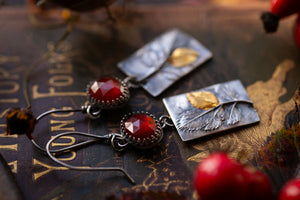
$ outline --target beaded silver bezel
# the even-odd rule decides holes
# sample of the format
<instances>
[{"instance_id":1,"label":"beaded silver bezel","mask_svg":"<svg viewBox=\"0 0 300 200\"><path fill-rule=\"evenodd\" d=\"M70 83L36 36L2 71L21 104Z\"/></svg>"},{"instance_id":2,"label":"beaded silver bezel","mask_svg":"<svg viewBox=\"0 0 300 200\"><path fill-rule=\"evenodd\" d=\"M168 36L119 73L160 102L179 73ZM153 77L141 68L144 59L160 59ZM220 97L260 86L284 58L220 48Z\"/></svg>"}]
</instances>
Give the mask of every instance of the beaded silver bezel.
<instances>
[{"instance_id":1,"label":"beaded silver bezel","mask_svg":"<svg viewBox=\"0 0 300 200\"><path fill-rule=\"evenodd\" d=\"M129 89L126 82L116 77L110 77L120 82L121 86L120 91L121 89L122 95L118 98L114 99L105 101L103 100L98 100L91 96L89 92L89 90L93 83L98 80L93 81L88 84L86 89L87 97L88 101L93 105L97 105L102 109L112 109L121 107L129 101L130 95Z\"/></svg>"},{"instance_id":2,"label":"beaded silver bezel","mask_svg":"<svg viewBox=\"0 0 300 200\"><path fill-rule=\"evenodd\" d=\"M160 142L162 140L163 136L163 131L161 126L159 120L157 120L155 116L147 112L141 111L137 111L139 112L134 112L126 114L122 119L120 123L120 131L121 133L124 137L127 142L132 145L139 148L150 148L154 146ZM147 137L142 140L139 138L134 137L127 134L124 127L124 122L131 116L136 115L138 114L144 114L152 118L153 118L157 128L154 134L151 138Z\"/></svg>"}]
</instances>

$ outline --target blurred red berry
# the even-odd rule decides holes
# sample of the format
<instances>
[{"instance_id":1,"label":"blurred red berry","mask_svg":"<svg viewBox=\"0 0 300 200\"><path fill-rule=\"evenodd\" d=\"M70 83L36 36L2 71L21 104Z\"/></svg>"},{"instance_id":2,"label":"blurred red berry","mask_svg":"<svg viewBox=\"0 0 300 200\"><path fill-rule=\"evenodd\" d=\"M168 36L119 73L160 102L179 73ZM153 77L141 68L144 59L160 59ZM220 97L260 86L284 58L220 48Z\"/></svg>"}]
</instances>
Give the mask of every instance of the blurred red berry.
<instances>
[{"instance_id":1,"label":"blurred red berry","mask_svg":"<svg viewBox=\"0 0 300 200\"><path fill-rule=\"evenodd\" d=\"M194 186L201 200L219 200L224 199L237 200L241 200L246 199L247 193L247 187L248 185L247 176L243 167L243 166L228 157L226 153L214 153L200 163L197 168L195 174Z\"/></svg>"},{"instance_id":2,"label":"blurred red berry","mask_svg":"<svg viewBox=\"0 0 300 200\"><path fill-rule=\"evenodd\" d=\"M251 168L247 167L249 168L245 168L245 172L248 177L248 191L247 200L272 200L273 198L273 193L272 186L269 180L261 171L254 169L256 168Z\"/></svg>"},{"instance_id":3,"label":"blurred red berry","mask_svg":"<svg viewBox=\"0 0 300 200\"><path fill-rule=\"evenodd\" d=\"M300 200L300 178L296 178L289 181L284 185L279 194L279 196L278 200Z\"/></svg>"}]
</instances>

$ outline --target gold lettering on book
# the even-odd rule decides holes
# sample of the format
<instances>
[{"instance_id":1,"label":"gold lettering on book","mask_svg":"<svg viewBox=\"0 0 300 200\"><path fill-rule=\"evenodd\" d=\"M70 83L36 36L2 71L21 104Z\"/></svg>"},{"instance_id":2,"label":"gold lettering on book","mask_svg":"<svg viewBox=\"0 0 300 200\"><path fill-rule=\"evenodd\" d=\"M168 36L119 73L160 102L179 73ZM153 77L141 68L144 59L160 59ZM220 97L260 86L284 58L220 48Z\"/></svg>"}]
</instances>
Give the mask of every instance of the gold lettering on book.
<instances>
[{"instance_id":1,"label":"gold lettering on book","mask_svg":"<svg viewBox=\"0 0 300 200\"><path fill-rule=\"evenodd\" d=\"M75 123L74 120L61 121L57 120L52 120L51 119L50 124L61 123L61 125L53 127L51 127L51 131L75 131L75 128L73 127L64 127L66 126ZM53 147L62 146L60 147L69 146L75 144L76 140L74 136L62 136L64 137L60 137L57 142L55 142L51 143L52 147ZM58 159L62 161L70 161L75 159L76 158L76 154L75 151L66 151L65 154L61 155ZM75 112L69 112L67 113L52 113L51 115L54 117L62 118L69 117L75 114L73 113ZM72 109L72 107L64 107L61 109Z\"/></svg>"},{"instance_id":2,"label":"gold lettering on book","mask_svg":"<svg viewBox=\"0 0 300 200\"><path fill-rule=\"evenodd\" d=\"M0 104L4 104L11 103L9 104L19 103L19 99L11 95L18 93L20 89L20 85L17 81L20 79L20 75L18 73L23 68L21 67L17 67L14 63L14 67L8 66L7 65L8 69L7 69L0 67ZM6 135L6 124L0 124L0 138L3 138L0 146L0 150L11 151L17 152L18 150L18 143L15 141L11 141L12 138L14 140L18 138L18 134ZM17 56L1 56L0 54L0 64L3 64L15 62L19 62L20 58ZM18 162L19 161L15 160L7 163L13 173L17 173L17 164ZM0 118L5 118L5 116L9 110L9 108L6 108L0 111ZM10 95L6 97L4 95Z\"/></svg>"},{"instance_id":3,"label":"gold lettering on book","mask_svg":"<svg viewBox=\"0 0 300 200\"><path fill-rule=\"evenodd\" d=\"M5 131L6 124L0 124L0 128L4 130L0 132L0 137L11 138L18 138L18 134L16 134L6 135L6 129Z\"/></svg>"},{"instance_id":4,"label":"gold lettering on book","mask_svg":"<svg viewBox=\"0 0 300 200\"><path fill-rule=\"evenodd\" d=\"M51 131L75 131L75 128L73 127L65 127L67 126L75 123L75 121L73 120L67 120L63 121L55 120L50 120L50 124L52 125L54 124L58 124L60 125L52 126L51 127Z\"/></svg>"},{"instance_id":5,"label":"gold lettering on book","mask_svg":"<svg viewBox=\"0 0 300 200\"><path fill-rule=\"evenodd\" d=\"M11 98L9 99L0 99L0 103L18 103L19 101L19 99L15 98Z\"/></svg>"},{"instance_id":6,"label":"gold lettering on book","mask_svg":"<svg viewBox=\"0 0 300 200\"><path fill-rule=\"evenodd\" d=\"M1 129L5 130L2 132L1 130L0 134L0 138L1 137L17 138L18 136L18 134L16 134L6 135L6 129L5 131L6 124L0 124L0 129ZM9 108L6 109L0 113L0 118L4 118L6 114L9 110Z\"/></svg>"},{"instance_id":7,"label":"gold lettering on book","mask_svg":"<svg viewBox=\"0 0 300 200\"><path fill-rule=\"evenodd\" d=\"M56 91L54 87L49 87L49 92L43 93L39 92L38 90L39 86L38 85L34 85L32 88L32 95L33 99L45 98L52 97L58 97L75 96L86 96L86 92L78 92L74 91L64 92L60 92Z\"/></svg>"},{"instance_id":8,"label":"gold lettering on book","mask_svg":"<svg viewBox=\"0 0 300 200\"><path fill-rule=\"evenodd\" d=\"M36 159L33 159L33 166L41 166L47 169L43 170L45 171L36 172L38 173L33 173L33 180L35 181L41 177L53 171L69 170L68 168L64 167L58 167L49 165L42 162Z\"/></svg>"},{"instance_id":9,"label":"gold lettering on book","mask_svg":"<svg viewBox=\"0 0 300 200\"><path fill-rule=\"evenodd\" d=\"M19 62L20 61L20 57L18 56L6 56L0 55L0 64L2 64L10 62Z\"/></svg>"},{"instance_id":10,"label":"gold lettering on book","mask_svg":"<svg viewBox=\"0 0 300 200\"><path fill-rule=\"evenodd\" d=\"M58 160L63 161L70 161L75 159L76 157L76 153L73 151L65 151L67 152L63 155L66 157L63 157L57 158ZM66 156L65 154L69 154L69 156Z\"/></svg>"},{"instance_id":11,"label":"gold lettering on book","mask_svg":"<svg viewBox=\"0 0 300 200\"><path fill-rule=\"evenodd\" d=\"M11 169L12 172L16 174L17 172L17 160L11 162L9 162L8 165Z\"/></svg>"},{"instance_id":12,"label":"gold lettering on book","mask_svg":"<svg viewBox=\"0 0 300 200\"><path fill-rule=\"evenodd\" d=\"M0 94L10 94L15 93L19 90L20 86L17 82L10 81L6 81L4 82L0 82ZM5 88L4 86L9 86Z\"/></svg>"},{"instance_id":13,"label":"gold lettering on book","mask_svg":"<svg viewBox=\"0 0 300 200\"><path fill-rule=\"evenodd\" d=\"M0 78L1 80L6 79L12 79L17 80L19 79L19 75L17 74L12 74L6 70L2 68L0 68Z\"/></svg>"},{"instance_id":14,"label":"gold lettering on book","mask_svg":"<svg viewBox=\"0 0 300 200\"><path fill-rule=\"evenodd\" d=\"M16 82L11 80L17 80L19 79L19 75L17 74L12 74L12 72L10 72L3 68L0 68L0 80L4 82L1 82L0 83L0 95L2 96L1 94L11 94L15 93L19 91L20 85ZM2 98L4 97L0 98L0 103L18 103L19 101L19 99L10 97L11 98ZM5 62L10 62L14 60L15 59L11 60L10 57L2 56L0 54L0 63L1 65L1 58L4 60L2 60L5 64ZM6 80L4 81L4 79L12 79L10 80ZM15 73L17 70L14 69ZM13 58L12 56L11 58Z\"/></svg>"},{"instance_id":15,"label":"gold lettering on book","mask_svg":"<svg viewBox=\"0 0 300 200\"><path fill-rule=\"evenodd\" d=\"M69 117L74 115L74 112L70 112L68 113L52 113L51 116L58 118ZM72 109L72 107L62 107L63 111L64 110ZM54 108L51 110L55 110L55 108Z\"/></svg>"},{"instance_id":16,"label":"gold lettering on book","mask_svg":"<svg viewBox=\"0 0 300 200\"><path fill-rule=\"evenodd\" d=\"M76 139L74 138L76 137L70 136L63 136L59 139L62 140L66 140L66 139L70 141L68 142L54 142L52 143L52 147L59 146L70 146L74 144L75 144ZM76 157L76 153L73 151L67 151L66 153L71 155L68 157L64 155L65 157L58 158L59 160L64 161L70 161L75 159Z\"/></svg>"},{"instance_id":17,"label":"gold lettering on book","mask_svg":"<svg viewBox=\"0 0 300 200\"><path fill-rule=\"evenodd\" d=\"M65 143L59 142L54 142L52 143L52 147L59 146L69 146L75 144L75 138L72 136L63 136L59 138L62 139L67 139L70 141L68 142L63 142Z\"/></svg>"},{"instance_id":18,"label":"gold lettering on book","mask_svg":"<svg viewBox=\"0 0 300 200\"><path fill-rule=\"evenodd\" d=\"M50 69L49 70L49 74L60 74L58 73L64 74L62 73L68 74L72 73L72 65L69 63L59 63L57 64L53 67Z\"/></svg>"},{"instance_id":19,"label":"gold lettering on book","mask_svg":"<svg viewBox=\"0 0 300 200\"><path fill-rule=\"evenodd\" d=\"M0 113L0 118L3 118L9 110L9 108L6 109Z\"/></svg>"},{"instance_id":20,"label":"gold lettering on book","mask_svg":"<svg viewBox=\"0 0 300 200\"><path fill-rule=\"evenodd\" d=\"M39 85L33 85L32 88L32 98L35 99L54 97L79 96L86 96L86 92L68 91L60 92L62 88L55 88L58 87L63 87L70 86L74 83L73 77L69 75L73 72L73 67L71 63L71 56L76 56L78 52L74 51L71 51L72 46L69 44L63 44L65 45L60 48L60 52L55 52L48 61L52 66L51 67L48 71L49 74L54 75L48 79L50 86L47 92L42 91L44 92L39 91ZM49 44L49 48L53 48L53 44Z\"/></svg>"},{"instance_id":21,"label":"gold lettering on book","mask_svg":"<svg viewBox=\"0 0 300 200\"><path fill-rule=\"evenodd\" d=\"M9 150L17 151L18 147L18 144L13 144L9 145L0 145L0 149L4 149Z\"/></svg>"},{"instance_id":22,"label":"gold lettering on book","mask_svg":"<svg viewBox=\"0 0 300 200\"><path fill-rule=\"evenodd\" d=\"M66 42L61 46L60 50L55 52L48 61L51 66L48 72L49 76L48 81L49 86L41 86L37 84L32 86L32 99L36 99L62 97L67 97L86 96L86 92L69 91L73 84L74 84L74 80L72 76L73 68L71 61L70 56L74 55L71 50L71 45L68 46ZM64 113L51 113L52 120L51 118L49 122L51 132L58 132L75 131L75 120L68 118L73 116L75 112L68 112ZM67 170L69 168L52 166L44 163L36 159L33 159L33 166L40 166L45 169L41 169L33 174L33 179L37 180L41 177L46 175L55 170ZM69 146L75 144L76 140L75 136L64 136L51 143L53 149L57 149ZM64 161L70 161L75 159L77 155L75 151L68 151L56 155L57 159ZM64 107L61 109L73 109L70 107ZM53 44L49 44L49 48L53 48Z\"/></svg>"},{"instance_id":23,"label":"gold lettering on book","mask_svg":"<svg viewBox=\"0 0 300 200\"><path fill-rule=\"evenodd\" d=\"M72 77L71 76L61 75L57 75L52 77L49 79L49 84L52 86L64 87L72 85L73 83L74 82Z\"/></svg>"}]
</instances>

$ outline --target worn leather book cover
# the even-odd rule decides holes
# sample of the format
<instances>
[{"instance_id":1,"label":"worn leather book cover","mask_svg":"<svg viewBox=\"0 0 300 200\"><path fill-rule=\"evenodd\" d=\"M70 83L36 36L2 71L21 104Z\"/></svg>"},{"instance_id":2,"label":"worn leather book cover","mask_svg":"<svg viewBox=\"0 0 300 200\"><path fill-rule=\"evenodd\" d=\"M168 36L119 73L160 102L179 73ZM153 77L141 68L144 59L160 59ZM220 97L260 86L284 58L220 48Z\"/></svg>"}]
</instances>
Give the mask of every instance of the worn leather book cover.
<instances>
[{"instance_id":1,"label":"worn leather book cover","mask_svg":"<svg viewBox=\"0 0 300 200\"><path fill-rule=\"evenodd\" d=\"M89 119L85 114L72 112L52 114L40 120L36 125L33 136L38 144L44 146L51 137L63 132L78 131L101 135L120 132L120 121L126 113L134 111L147 111L158 117L167 113L162 101L163 98L196 90L215 84L237 79L242 82L260 118L260 123L219 133L188 142L183 142L174 128L165 129L161 143L153 148L144 150L129 148L122 152L117 152L107 143L95 143L69 152L60 157L62 161L76 166L115 167L122 167L135 179L136 184L132 185L122 173L113 171L77 171L68 169L55 163L44 153L36 149L25 135L5 135L5 115L10 107L27 107L23 94L25 75L29 67L52 47L65 30L66 26L50 27L36 25L32 17L45 24L60 20L60 11L50 12L49 16L42 13L33 13L25 6L1 6L0 12L0 151L10 168L25 199L102 199L120 192L160 191L174 193L188 199L197 199L193 186L193 173L196 165L211 152L223 150L245 163L252 159L258 148L263 145L267 136L284 126L285 116L295 108L292 99L294 91L300 84L299 76L300 64L299 50L294 43L291 32L294 17L283 21L277 33L272 35L265 34L259 18L261 11L268 9L268 4L263 1L234 5L207 4L196 2L187 3L183 2L156 4L129 4L124 16L116 12L117 22L107 21L103 9L93 13L82 14L80 19L74 26L70 34L53 55L33 70L29 78L28 89L32 112L37 116L50 109L79 108L87 101L86 84L103 76L116 76L122 79L126 77L117 67L117 63L127 58L138 49L164 32L173 28L178 28L191 35L199 41L213 53L213 58L182 78L157 97L153 97L141 88L132 89L129 104L120 109L104 111L99 119ZM81 136L67 136L57 141L52 145L60 148L88 139Z\"/></svg>"}]
</instances>

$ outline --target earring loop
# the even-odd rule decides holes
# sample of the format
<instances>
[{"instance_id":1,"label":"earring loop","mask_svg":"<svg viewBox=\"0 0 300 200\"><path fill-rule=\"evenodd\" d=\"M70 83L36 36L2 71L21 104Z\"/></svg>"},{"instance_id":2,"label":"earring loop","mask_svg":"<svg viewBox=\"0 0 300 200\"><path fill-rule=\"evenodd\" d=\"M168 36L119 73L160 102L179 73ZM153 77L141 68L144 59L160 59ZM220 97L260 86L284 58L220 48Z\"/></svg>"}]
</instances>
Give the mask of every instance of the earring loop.
<instances>
[{"instance_id":1,"label":"earring loop","mask_svg":"<svg viewBox=\"0 0 300 200\"><path fill-rule=\"evenodd\" d=\"M154 115L150 114L146 112L141 111L139 112L135 112L129 113L123 117L120 123L120 133L112 133L105 135L97 135L89 133L79 132L69 132L61 133L55 136L48 141L46 145L46 151L49 157L55 162L61 165L70 169L76 170L97 171L122 171L133 184L135 182L132 178L124 169L116 167L99 167L77 166L70 165L63 162L57 159L53 154L62 153L72 149L77 148L82 146L93 142L97 142L110 143L114 150L119 151L123 151L129 144L137 148L143 149L152 147L160 142L163 136L162 128L166 126L169 125L173 125L165 120L169 119L166 115L160 117L160 120L157 120ZM83 142L59 149L54 150L50 149L52 143L56 140L67 135L78 135L95 138L94 139Z\"/></svg>"},{"instance_id":2,"label":"earring loop","mask_svg":"<svg viewBox=\"0 0 300 200\"><path fill-rule=\"evenodd\" d=\"M93 110L92 105L85 105L87 106L83 106L79 109L60 109L50 110L46 112L43 113L36 118L36 123L40 121L40 120L48 115L55 113L59 113L74 112L79 112L86 113L90 116L92 116L96 118L97 115L100 114L100 108L99 110L95 110L95 108L93 112L90 111ZM63 151L75 148L81 146L85 145L98 141L98 139L94 139L92 140L88 140L79 144L66 147L69 148ZM41 151L46 153L46 149L41 147L34 139L34 137L31 137L30 139L34 147ZM51 153L58 153L59 151L52 150Z\"/></svg>"},{"instance_id":3,"label":"earring loop","mask_svg":"<svg viewBox=\"0 0 300 200\"><path fill-rule=\"evenodd\" d=\"M62 133L55 136L49 140L46 146L46 151L49 157L55 162L65 167L73 170L84 171L119 171L123 173L129 180L132 184L135 184L135 180L122 168L118 167L98 167L80 166L76 166L68 164L65 163L59 160L54 156L52 155L54 152L61 153L65 151L70 150L71 149L67 147L62 149L58 149L57 151L51 150L50 149L51 144L57 139L58 139L63 136L70 135L79 135L83 136L92 137L96 139L92 141L101 141L106 140L104 141L110 140L112 144L113 140L122 135L118 134L110 134L102 136L81 132L64 132L66 133ZM82 146L80 142L78 146L74 145L72 146L72 150L73 149L80 146Z\"/></svg>"}]
</instances>

